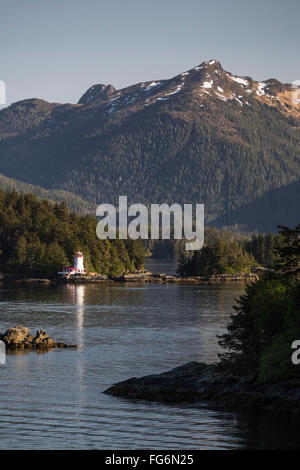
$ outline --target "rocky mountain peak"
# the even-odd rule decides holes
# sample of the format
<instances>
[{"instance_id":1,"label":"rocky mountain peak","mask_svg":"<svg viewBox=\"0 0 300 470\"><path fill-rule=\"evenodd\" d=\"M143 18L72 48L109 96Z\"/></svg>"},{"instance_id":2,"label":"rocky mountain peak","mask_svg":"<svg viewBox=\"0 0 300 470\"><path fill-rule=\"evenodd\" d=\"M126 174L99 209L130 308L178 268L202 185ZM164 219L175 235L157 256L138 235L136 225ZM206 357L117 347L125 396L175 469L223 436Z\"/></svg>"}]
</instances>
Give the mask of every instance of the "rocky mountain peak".
<instances>
[{"instance_id":1,"label":"rocky mountain peak","mask_svg":"<svg viewBox=\"0 0 300 470\"><path fill-rule=\"evenodd\" d=\"M83 96L79 99L78 104L90 104L90 103L100 99L105 100L111 96L116 90L111 84L107 85L103 84L96 84L92 86L82 95Z\"/></svg>"},{"instance_id":2,"label":"rocky mountain peak","mask_svg":"<svg viewBox=\"0 0 300 470\"><path fill-rule=\"evenodd\" d=\"M206 68L223 70L221 63L219 61L215 59L210 59L212 60L202 62L199 67Z\"/></svg>"}]
</instances>

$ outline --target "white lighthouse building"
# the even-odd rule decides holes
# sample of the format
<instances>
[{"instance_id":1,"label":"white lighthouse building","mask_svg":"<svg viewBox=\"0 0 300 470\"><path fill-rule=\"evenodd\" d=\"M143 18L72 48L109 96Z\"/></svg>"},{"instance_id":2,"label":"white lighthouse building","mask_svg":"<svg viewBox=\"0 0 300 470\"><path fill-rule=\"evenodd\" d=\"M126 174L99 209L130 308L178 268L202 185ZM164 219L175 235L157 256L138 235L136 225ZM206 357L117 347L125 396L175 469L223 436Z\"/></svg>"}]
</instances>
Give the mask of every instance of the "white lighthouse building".
<instances>
[{"instance_id":1,"label":"white lighthouse building","mask_svg":"<svg viewBox=\"0 0 300 470\"><path fill-rule=\"evenodd\" d=\"M83 262L83 257L84 259L82 252L77 251L76 253L75 251L74 262L74 266L70 267L63 268L63 270L57 273L60 275L64 275L69 277L69 276L77 274L86 274L86 270L85 270Z\"/></svg>"},{"instance_id":2,"label":"white lighthouse building","mask_svg":"<svg viewBox=\"0 0 300 470\"><path fill-rule=\"evenodd\" d=\"M79 251L75 253L74 262L74 267L77 271L77 272L81 273L85 273L86 272L84 268L83 260L83 256L82 252L79 252Z\"/></svg>"}]
</instances>

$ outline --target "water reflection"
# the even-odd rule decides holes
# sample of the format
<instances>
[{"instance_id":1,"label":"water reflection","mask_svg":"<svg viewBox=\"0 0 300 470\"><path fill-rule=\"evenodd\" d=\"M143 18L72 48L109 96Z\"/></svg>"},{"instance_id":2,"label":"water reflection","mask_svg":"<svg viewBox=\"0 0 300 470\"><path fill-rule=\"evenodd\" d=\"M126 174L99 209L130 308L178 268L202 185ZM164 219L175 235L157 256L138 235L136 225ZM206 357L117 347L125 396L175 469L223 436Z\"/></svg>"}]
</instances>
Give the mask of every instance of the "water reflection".
<instances>
[{"instance_id":1,"label":"water reflection","mask_svg":"<svg viewBox=\"0 0 300 470\"><path fill-rule=\"evenodd\" d=\"M299 425L296 419L270 415L223 412L200 406L177 406L119 399L102 394L103 390L113 383L133 376L160 372L192 360L212 362L217 358L218 346L216 336L224 331L232 310L232 302L245 290L243 285L190 286L133 284L127 285L115 284L43 286L2 284L0 288L0 331L19 323L33 329L44 328L53 338L72 344L80 344L79 350L53 350L45 354L11 354L7 356L7 365L0 368L1 378L5 386L0 389L0 448L70 448L138 449L143 448L191 449L282 448L299 448Z\"/></svg>"},{"instance_id":2,"label":"water reflection","mask_svg":"<svg viewBox=\"0 0 300 470\"><path fill-rule=\"evenodd\" d=\"M77 325L76 325L78 337L78 344L81 348L83 344L83 334L84 312L84 307L85 295L86 285L80 284L66 284L65 286L67 294L67 302L72 305L72 304L76 306L76 315Z\"/></svg>"}]
</instances>

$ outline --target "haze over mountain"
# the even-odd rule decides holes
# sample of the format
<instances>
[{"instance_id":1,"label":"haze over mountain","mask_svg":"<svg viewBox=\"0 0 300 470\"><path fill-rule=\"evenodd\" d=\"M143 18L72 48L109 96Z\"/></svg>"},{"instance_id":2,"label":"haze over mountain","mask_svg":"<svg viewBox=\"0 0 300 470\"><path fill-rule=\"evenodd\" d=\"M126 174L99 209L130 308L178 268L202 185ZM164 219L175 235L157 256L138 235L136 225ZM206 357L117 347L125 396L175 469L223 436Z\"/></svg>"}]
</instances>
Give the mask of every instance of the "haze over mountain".
<instances>
[{"instance_id":1,"label":"haze over mountain","mask_svg":"<svg viewBox=\"0 0 300 470\"><path fill-rule=\"evenodd\" d=\"M259 83L249 77L239 77L224 70L218 61L210 60L171 79L139 83L117 91L112 85L96 84L89 88L76 104L49 103L36 99L22 100L0 111L0 172L7 176L48 189L67 190L92 203L107 202L117 204L119 195L128 195L130 202L155 203L206 203L207 222L229 223L242 223L258 229L267 230L274 227L274 219L285 224L287 210L298 214L299 192L293 197L285 199L289 207L278 205L277 191L287 188L284 194L288 193L291 184L300 180L299 131L300 115L299 106L292 101L292 85L279 83L275 78ZM265 194L272 195L265 204L258 203ZM249 204L257 208L249 213Z\"/></svg>"},{"instance_id":2,"label":"haze over mountain","mask_svg":"<svg viewBox=\"0 0 300 470\"><path fill-rule=\"evenodd\" d=\"M36 195L39 199L46 199L50 201L60 203L65 202L69 208L71 212L75 212L80 215L94 214L96 209L96 205L88 202L70 192L63 190L47 190L41 187L13 179L0 174L0 189L11 192L14 191L24 194L28 194L32 193Z\"/></svg>"}]
</instances>

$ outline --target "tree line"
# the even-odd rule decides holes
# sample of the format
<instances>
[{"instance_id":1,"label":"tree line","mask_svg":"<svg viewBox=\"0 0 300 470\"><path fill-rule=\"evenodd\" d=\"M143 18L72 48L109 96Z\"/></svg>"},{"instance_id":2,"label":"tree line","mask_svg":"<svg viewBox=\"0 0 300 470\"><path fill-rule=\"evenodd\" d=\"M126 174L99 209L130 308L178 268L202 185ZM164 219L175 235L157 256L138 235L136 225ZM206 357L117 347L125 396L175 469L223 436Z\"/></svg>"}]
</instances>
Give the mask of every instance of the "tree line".
<instances>
[{"instance_id":1,"label":"tree line","mask_svg":"<svg viewBox=\"0 0 300 470\"><path fill-rule=\"evenodd\" d=\"M273 268L276 260L276 246L280 243L281 235L269 234L256 234L249 235L240 233L236 233L226 230L219 230L215 228L207 228L205 235L205 243L203 249L191 253L184 251L182 243L173 240L173 254L177 253L178 265L178 273L184 277L192 276L222 274L249 273L252 268L260 266L269 268ZM162 249L154 249L154 253L162 253ZM167 253L171 252L169 244L167 247Z\"/></svg>"},{"instance_id":2,"label":"tree line","mask_svg":"<svg viewBox=\"0 0 300 470\"><path fill-rule=\"evenodd\" d=\"M87 271L113 275L118 275L125 271L139 269L143 266L144 258L144 247L141 240L99 240L96 236L97 219L89 215L81 216L75 213L70 212L65 202L52 203L47 200L38 200L34 194L21 194L0 190L0 264L1 272L24 276L52 277L65 266L73 265L74 254L77 250L84 252L84 261Z\"/></svg>"}]
</instances>

